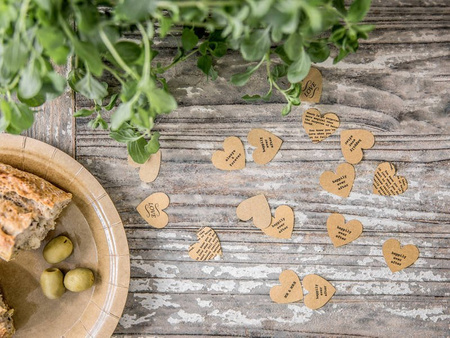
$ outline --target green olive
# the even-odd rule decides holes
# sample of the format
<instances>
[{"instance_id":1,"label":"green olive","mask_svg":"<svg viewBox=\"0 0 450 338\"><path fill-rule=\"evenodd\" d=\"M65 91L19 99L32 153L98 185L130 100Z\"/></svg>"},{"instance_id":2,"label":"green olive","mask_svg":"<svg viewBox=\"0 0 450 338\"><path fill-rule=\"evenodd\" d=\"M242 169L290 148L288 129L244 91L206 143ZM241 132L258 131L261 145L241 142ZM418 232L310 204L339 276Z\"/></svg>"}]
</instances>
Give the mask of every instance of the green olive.
<instances>
[{"instance_id":1,"label":"green olive","mask_svg":"<svg viewBox=\"0 0 450 338\"><path fill-rule=\"evenodd\" d=\"M55 299L59 298L65 293L65 288L63 282L64 277L62 272L56 268L49 268L42 273L40 278L40 282L42 290L45 296L50 299Z\"/></svg>"},{"instance_id":2,"label":"green olive","mask_svg":"<svg viewBox=\"0 0 450 338\"><path fill-rule=\"evenodd\" d=\"M58 236L50 241L44 248L43 253L44 258L47 262L51 264L55 264L61 262L70 256L73 250L73 245L71 241L68 237L64 236Z\"/></svg>"},{"instance_id":3,"label":"green olive","mask_svg":"<svg viewBox=\"0 0 450 338\"><path fill-rule=\"evenodd\" d=\"M64 282L64 286L69 290L73 292L79 292L84 291L92 287L94 283L95 279L93 272L89 269L85 268L77 268L70 271L65 275Z\"/></svg>"}]
</instances>

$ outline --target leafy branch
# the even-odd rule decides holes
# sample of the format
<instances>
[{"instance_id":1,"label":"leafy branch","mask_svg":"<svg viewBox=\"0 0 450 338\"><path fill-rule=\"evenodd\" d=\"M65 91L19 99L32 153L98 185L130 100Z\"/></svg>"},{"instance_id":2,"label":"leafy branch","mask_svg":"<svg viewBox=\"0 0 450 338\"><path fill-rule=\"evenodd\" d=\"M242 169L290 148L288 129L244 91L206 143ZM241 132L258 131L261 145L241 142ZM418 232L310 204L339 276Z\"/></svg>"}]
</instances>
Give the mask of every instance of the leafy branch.
<instances>
[{"instance_id":1,"label":"leafy branch","mask_svg":"<svg viewBox=\"0 0 450 338\"><path fill-rule=\"evenodd\" d=\"M159 149L159 133L152 130L159 115L169 113L178 107L166 83L164 73L187 59L197 57L196 66L213 82L220 74L215 62L232 50L238 50L244 60L251 64L244 72L232 75L230 82L243 87L264 65L269 89L265 95L244 95L246 101L269 100L275 90L287 101L281 113L287 116L293 107L300 105L301 82L308 72L312 63L321 63L332 55L335 63L358 49L360 39L365 39L374 26L361 24L370 7L371 0L356 0L347 8L342 0L201 0L191 1L135 0L3 0L0 7L0 131L19 133L33 125L35 108L61 95L68 84L74 91L92 101L92 109L81 109L74 114L77 118L90 118L89 126L94 129L100 128L109 130L110 137L127 145L128 152L136 162L143 163ZM169 64L163 65L159 59L155 39L164 39L180 31L178 51ZM67 64L72 59L72 69L67 79L60 76L54 66ZM110 73L119 83L119 90L113 90L102 80L105 73ZM125 38L126 32L137 32L141 38L137 41ZM113 111L110 118L103 118L106 111Z\"/></svg>"}]
</instances>

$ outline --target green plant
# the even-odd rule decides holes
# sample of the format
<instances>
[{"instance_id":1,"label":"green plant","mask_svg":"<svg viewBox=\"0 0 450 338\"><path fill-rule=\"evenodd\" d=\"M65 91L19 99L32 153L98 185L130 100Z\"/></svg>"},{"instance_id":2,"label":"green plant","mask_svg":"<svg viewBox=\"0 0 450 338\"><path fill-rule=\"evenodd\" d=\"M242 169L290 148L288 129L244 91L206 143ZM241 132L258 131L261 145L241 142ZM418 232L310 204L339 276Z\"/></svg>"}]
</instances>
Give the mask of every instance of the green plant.
<instances>
[{"instance_id":1,"label":"green plant","mask_svg":"<svg viewBox=\"0 0 450 338\"><path fill-rule=\"evenodd\" d=\"M245 85L256 71L265 64L269 91L264 95L243 96L245 100L268 100L276 89L287 99L281 114L288 114L292 107L300 104L301 81L307 74L312 62L324 62L330 55L330 48L336 49L335 63L358 49L358 39L366 37L374 26L359 24L369 10L371 0L356 0L346 9L343 0L182 0L175 1L159 0L3 0L0 4L0 130L18 134L32 125L35 113L32 109L62 94L67 84L75 91L93 101L93 109L82 109L74 113L76 117L92 116L90 127L108 129L113 139L127 144L128 152L137 163L144 163L159 147L159 133L152 131L157 115L169 113L178 107L176 101L170 93L163 75L170 68L191 57L197 57L197 66L211 81L219 77L215 61L227 54L230 49L239 51L245 61L254 62L245 72L231 76L231 82L239 87ZM153 39L163 39L176 31L181 34L178 51L170 64L162 65ZM113 92L100 77L106 72L111 73L121 86L119 92ZM65 79L55 71L55 65L65 65L70 57L72 64L70 75ZM123 33L137 30L142 39L138 42L126 39ZM108 123L101 114L117 106ZM286 78L290 85L287 89L280 86L281 78Z\"/></svg>"}]
</instances>

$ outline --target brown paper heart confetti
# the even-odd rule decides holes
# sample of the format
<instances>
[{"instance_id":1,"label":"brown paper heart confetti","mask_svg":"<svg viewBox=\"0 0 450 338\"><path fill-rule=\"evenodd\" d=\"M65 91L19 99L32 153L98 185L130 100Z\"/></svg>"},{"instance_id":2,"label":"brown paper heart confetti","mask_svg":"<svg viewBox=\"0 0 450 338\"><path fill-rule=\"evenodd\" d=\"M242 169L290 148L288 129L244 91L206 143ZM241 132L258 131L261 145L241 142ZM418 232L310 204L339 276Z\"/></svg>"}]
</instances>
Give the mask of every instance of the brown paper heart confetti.
<instances>
[{"instance_id":1,"label":"brown paper heart confetti","mask_svg":"<svg viewBox=\"0 0 450 338\"><path fill-rule=\"evenodd\" d=\"M352 164L344 163L337 167L335 174L331 171L326 171L321 175L320 180L320 184L324 190L344 198L348 197L352 189L355 177L355 170Z\"/></svg>"},{"instance_id":2,"label":"brown paper heart confetti","mask_svg":"<svg viewBox=\"0 0 450 338\"><path fill-rule=\"evenodd\" d=\"M401 194L405 192L408 188L408 184L406 178L402 176L395 176L396 170L393 164L388 162L384 162L379 165L378 166L375 173L373 183L373 193L379 195L388 196L392 196Z\"/></svg>"},{"instance_id":3,"label":"brown paper heart confetti","mask_svg":"<svg viewBox=\"0 0 450 338\"><path fill-rule=\"evenodd\" d=\"M222 251L220 242L218 237L216 233L212 228L208 227L202 227L197 233L198 242L193 244L189 248L189 256L193 259L199 261L211 260L218 255L222 255Z\"/></svg>"},{"instance_id":4,"label":"brown paper heart confetti","mask_svg":"<svg viewBox=\"0 0 450 338\"><path fill-rule=\"evenodd\" d=\"M351 220L346 223L344 216L338 213L334 213L330 215L327 221L327 226L328 234L332 242L335 247L339 247L347 244L353 241L359 237L363 231L363 227L361 223L357 220Z\"/></svg>"},{"instance_id":5,"label":"brown paper heart confetti","mask_svg":"<svg viewBox=\"0 0 450 338\"><path fill-rule=\"evenodd\" d=\"M280 238L284 239L291 238L294 225L294 213L291 207L286 205L282 205L277 208L275 212L275 217L272 217L272 221L269 227L261 230L267 235L276 238Z\"/></svg>"},{"instance_id":6,"label":"brown paper heart confetti","mask_svg":"<svg viewBox=\"0 0 450 338\"><path fill-rule=\"evenodd\" d=\"M247 221L253 218L253 222L255 226L261 229L267 228L271 223L272 218L269 205L265 196L261 194L245 200L239 204L236 210L236 214L240 220Z\"/></svg>"},{"instance_id":7,"label":"brown paper heart confetti","mask_svg":"<svg viewBox=\"0 0 450 338\"><path fill-rule=\"evenodd\" d=\"M245 152L244 147L241 140L237 137L232 136L225 139L223 145L224 150L218 150L213 154L212 158L212 162L216 168L223 170L239 170L245 168Z\"/></svg>"},{"instance_id":8,"label":"brown paper heart confetti","mask_svg":"<svg viewBox=\"0 0 450 338\"><path fill-rule=\"evenodd\" d=\"M375 141L374 136L370 131L358 129L353 130L346 130L341 132L341 137L340 141L341 145L341 149L344 157L347 162L353 164L358 164L362 160L363 156L363 149L369 149L373 147Z\"/></svg>"},{"instance_id":9,"label":"brown paper heart confetti","mask_svg":"<svg viewBox=\"0 0 450 338\"><path fill-rule=\"evenodd\" d=\"M302 89L300 97L301 101L308 102L319 103L322 92L322 82L323 82L321 73L317 68L311 67L309 72L305 78L302 82Z\"/></svg>"},{"instance_id":10,"label":"brown paper heart confetti","mask_svg":"<svg viewBox=\"0 0 450 338\"><path fill-rule=\"evenodd\" d=\"M306 111L303 115L302 120L303 126L306 132L311 139L314 144L320 142L334 133L340 124L339 118L336 114L332 113L327 113L322 116L319 110L312 108Z\"/></svg>"},{"instance_id":11,"label":"brown paper heart confetti","mask_svg":"<svg viewBox=\"0 0 450 338\"><path fill-rule=\"evenodd\" d=\"M135 163L129 155L128 158L128 163L135 168L140 168L139 174L141 181L148 183L153 182L157 177L160 169L161 163L161 150L151 155L149 159L143 164Z\"/></svg>"},{"instance_id":12,"label":"brown paper heart confetti","mask_svg":"<svg viewBox=\"0 0 450 338\"><path fill-rule=\"evenodd\" d=\"M410 244L402 247L399 241L395 239L388 239L383 245L382 251L386 262L388 266L392 272L396 272L402 270L411 265L417 260L419 256L419 252L418 248L414 245Z\"/></svg>"},{"instance_id":13,"label":"brown paper heart confetti","mask_svg":"<svg viewBox=\"0 0 450 338\"><path fill-rule=\"evenodd\" d=\"M262 129L252 129L248 134L247 138L250 144L256 148L253 154L253 159L256 163L261 164L267 164L274 158L281 146L283 141L278 137L266 130Z\"/></svg>"},{"instance_id":14,"label":"brown paper heart confetti","mask_svg":"<svg viewBox=\"0 0 450 338\"><path fill-rule=\"evenodd\" d=\"M300 280L298 276L294 271L290 270L283 270L279 277L280 285L273 286L270 291L270 296L272 300L277 303L290 303L299 301L303 299L303 292Z\"/></svg>"},{"instance_id":15,"label":"brown paper heart confetti","mask_svg":"<svg viewBox=\"0 0 450 338\"><path fill-rule=\"evenodd\" d=\"M159 192L153 194L148 197L138 205L137 210L142 217L146 220L149 225L156 228L163 228L167 225L168 221L168 215L162 210L168 207L169 203L169 197L165 193Z\"/></svg>"},{"instance_id":16,"label":"brown paper heart confetti","mask_svg":"<svg viewBox=\"0 0 450 338\"><path fill-rule=\"evenodd\" d=\"M314 310L320 308L326 304L332 297L336 291L333 285L323 278L315 274L311 274L304 277L302 282L304 287L308 292L304 299L304 302L307 307Z\"/></svg>"}]
</instances>

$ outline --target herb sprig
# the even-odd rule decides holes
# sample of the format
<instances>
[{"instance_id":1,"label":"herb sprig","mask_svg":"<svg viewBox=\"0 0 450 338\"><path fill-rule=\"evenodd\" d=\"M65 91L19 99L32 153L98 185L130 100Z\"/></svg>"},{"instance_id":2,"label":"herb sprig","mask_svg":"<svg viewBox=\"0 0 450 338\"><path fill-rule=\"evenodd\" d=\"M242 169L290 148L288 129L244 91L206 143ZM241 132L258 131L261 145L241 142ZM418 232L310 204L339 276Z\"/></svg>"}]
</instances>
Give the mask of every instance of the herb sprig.
<instances>
[{"instance_id":1,"label":"herb sprig","mask_svg":"<svg viewBox=\"0 0 450 338\"><path fill-rule=\"evenodd\" d=\"M158 116L177 109L177 102L171 94L164 77L165 72L179 63L193 57L197 57L197 67L212 81L217 79L219 71L215 62L232 50L238 50L244 60L255 63L244 72L233 75L230 80L234 85L244 86L258 69L265 67L269 89L265 95L244 95L246 101L269 100L274 91L280 92L287 102L281 114L288 115L293 107L300 105L301 80L307 75L312 62L319 63L325 61L333 54L335 63L358 49L360 39L366 39L373 26L360 24L370 8L371 0L354 0L347 9L343 0L185 0L174 1L154 0L3 0L0 4L0 131L18 134L32 126L36 111L32 109L61 95L67 84L76 92L93 101L93 109L81 109L75 113L75 117L92 117L88 125L94 129L108 129L112 138L127 145L128 152L135 162L143 163L159 149L159 132L152 131ZM159 59L155 40L167 38L175 32L181 33L178 50L171 63L164 65ZM71 71L66 80L55 70L56 65L66 65L69 59L72 63ZM108 72L119 82L119 90L112 90L102 78ZM140 41L126 39L126 32L139 32ZM116 108L108 122L104 117L104 112ZM281 88L287 80L289 87Z\"/></svg>"}]
</instances>

